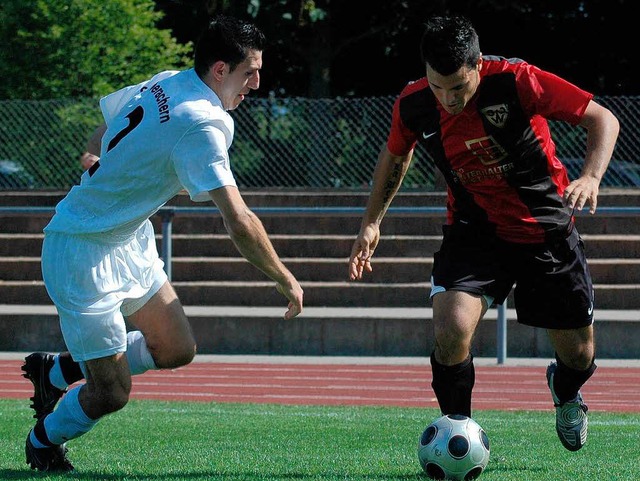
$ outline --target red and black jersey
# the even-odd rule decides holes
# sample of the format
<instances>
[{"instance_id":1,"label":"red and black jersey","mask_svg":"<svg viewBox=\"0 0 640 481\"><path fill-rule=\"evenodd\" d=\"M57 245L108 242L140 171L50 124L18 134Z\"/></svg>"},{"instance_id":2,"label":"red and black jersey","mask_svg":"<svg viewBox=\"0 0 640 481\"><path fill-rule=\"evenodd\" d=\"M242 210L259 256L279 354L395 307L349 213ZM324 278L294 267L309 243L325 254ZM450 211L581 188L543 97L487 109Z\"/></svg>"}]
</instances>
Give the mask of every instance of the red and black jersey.
<instances>
[{"instance_id":1,"label":"red and black jersey","mask_svg":"<svg viewBox=\"0 0 640 481\"><path fill-rule=\"evenodd\" d=\"M387 148L393 155L406 155L420 140L448 183L448 224L457 220L476 224L493 230L499 238L516 243L538 243L564 235L570 230L573 221L571 209L564 205L562 195L569 182L565 168L557 158L547 119L564 121L577 125L593 95L554 75L518 59L484 56L477 91L461 113L453 116L444 110L430 89L426 77L408 84L395 102Z\"/></svg>"}]
</instances>

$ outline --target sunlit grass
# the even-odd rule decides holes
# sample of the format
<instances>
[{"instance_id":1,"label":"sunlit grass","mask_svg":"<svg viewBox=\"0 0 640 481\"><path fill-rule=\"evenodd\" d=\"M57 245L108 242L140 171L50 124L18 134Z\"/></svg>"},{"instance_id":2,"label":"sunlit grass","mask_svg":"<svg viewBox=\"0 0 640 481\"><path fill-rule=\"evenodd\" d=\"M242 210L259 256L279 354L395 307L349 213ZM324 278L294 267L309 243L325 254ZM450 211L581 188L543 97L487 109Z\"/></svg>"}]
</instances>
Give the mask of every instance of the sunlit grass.
<instances>
[{"instance_id":1,"label":"sunlit grass","mask_svg":"<svg viewBox=\"0 0 640 481\"><path fill-rule=\"evenodd\" d=\"M416 456L417 440L424 427L439 414L433 409L364 407L333 407L133 401L122 411L103 419L90 434L68 443L70 458L77 470L69 475L47 476L31 471L24 461L24 439L33 422L27 401L0 400L0 480L80 479L89 480L203 480L250 481L425 480ZM487 481L634 481L640 479L639 454L640 414L590 413L590 437L586 446L576 454L564 450L555 435L554 414L551 409L547 412L517 412L477 411L473 417L487 430L491 443L491 460L481 479Z\"/></svg>"}]
</instances>

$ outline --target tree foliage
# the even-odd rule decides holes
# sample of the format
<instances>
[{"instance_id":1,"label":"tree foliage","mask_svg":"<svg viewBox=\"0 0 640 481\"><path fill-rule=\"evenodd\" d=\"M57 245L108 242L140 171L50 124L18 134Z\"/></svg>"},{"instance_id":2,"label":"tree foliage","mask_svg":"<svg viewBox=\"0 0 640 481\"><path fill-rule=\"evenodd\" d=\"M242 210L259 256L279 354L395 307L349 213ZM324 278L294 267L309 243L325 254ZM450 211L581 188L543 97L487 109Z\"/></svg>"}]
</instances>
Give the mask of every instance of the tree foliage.
<instances>
[{"instance_id":1,"label":"tree foliage","mask_svg":"<svg viewBox=\"0 0 640 481\"><path fill-rule=\"evenodd\" d=\"M194 31L190 27L208 14L227 13L252 18L267 34L269 46L264 55L263 82L258 95L296 96L315 97L396 95L407 82L425 74L419 59L419 41L424 21L433 14L464 14L473 21L479 33L483 53L521 58L566 78L599 95L626 95L639 93L631 65L637 49L628 36L634 27L635 17L629 13L631 6L629 0L437 0L388 0L376 2L359 0L155 0L159 8L169 13L163 21L163 27L171 28L182 41L193 40Z\"/></svg>"},{"instance_id":2,"label":"tree foliage","mask_svg":"<svg viewBox=\"0 0 640 481\"><path fill-rule=\"evenodd\" d=\"M2 0L0 11L0 40L5 47L0 52L0 98L38 99L72 97L99 96L146 78L163 69L180 68L190 63L188 56L192 48L191 44L180 44L173 38L170 30L155 27L164 14L154 9L155 3L151 0L37 0L26 2L22 0Z\"/></svg>"},{"instance_id":3,"label":"tree foliage","mask_svg":"<svg viewBox=\"0 0 640 481\"><path fill-rule=\"evenodd\" d=\"M419 41L424 20L432 14L465 14L477 25L483 53L521 58L559 75L598 95L631 95L639 92L631 64L636 55L636 45L627 38L635 19L629 12L630 0L431 0L389 0L374 2L366 0L64 0L1 0L0 5L0 39L6 47L0 51L0 70L3 80L0 90L0 98L42 98L102 94L166 68L192 65L187 57L198 34L213 14L225 13L253 20L265 31L268 41L258 96L355 97L396 95L407 82L425 74L419 59Z\"/></svg>"}]
</instances>

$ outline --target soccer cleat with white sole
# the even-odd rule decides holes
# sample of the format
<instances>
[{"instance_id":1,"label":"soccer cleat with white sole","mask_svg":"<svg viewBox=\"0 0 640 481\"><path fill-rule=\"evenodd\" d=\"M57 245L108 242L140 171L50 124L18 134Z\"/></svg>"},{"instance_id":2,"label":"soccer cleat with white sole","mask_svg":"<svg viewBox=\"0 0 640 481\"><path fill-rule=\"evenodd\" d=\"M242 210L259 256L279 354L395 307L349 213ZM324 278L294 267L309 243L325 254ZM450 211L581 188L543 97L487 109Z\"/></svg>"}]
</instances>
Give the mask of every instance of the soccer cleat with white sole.
<instances>
[{"instance_id":1,"label":"soccer cleat with white sole","mask_svg":"<svg viewBox=\"0 0 640 481\"><path fill-rule=\"evenodd\" d=\"M559 438L563 446L568 450L573 451L577 451L583 447L587 440L588 428L587 406L584 402L580 392L579 391L575 399L562 403L561 404L555 392L553 385L554 376L557 368L557 363L553 362L547 368L546 375L548 384L556 410L556 430Z\"/></svg>"}]
</instances>

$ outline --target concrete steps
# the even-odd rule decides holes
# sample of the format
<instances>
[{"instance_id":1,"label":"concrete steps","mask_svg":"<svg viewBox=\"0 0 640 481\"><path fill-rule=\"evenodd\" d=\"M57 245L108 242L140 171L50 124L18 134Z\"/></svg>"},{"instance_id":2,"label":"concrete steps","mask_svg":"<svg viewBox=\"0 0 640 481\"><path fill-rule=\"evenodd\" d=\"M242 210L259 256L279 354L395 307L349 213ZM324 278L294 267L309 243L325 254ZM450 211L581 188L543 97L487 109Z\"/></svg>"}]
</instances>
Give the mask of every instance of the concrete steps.
<instances>
[{"instance_id":1,"label":"concrete steps","mask_svg":"<svg viewBox=\"0 0 640 481\"><path fill-rule=\"evenodd\" d=\"M185 306L198 344L199 354L319 355L328 356L413 356L428 357L433 345L433 336L430 321L432 314L429 308L397 308L309 307L293 321L283 321L284 307L204 306ZM0 351L25 351L40 350L56 352L65 349L53 306L15 305L0 305ZM640 351L640 336L630 334L640 325L640 311L616 310L601 310L596 312L598 359L626 359L637 358ZM553 351L543 330L519 325L515 320L515 311L507 309L507 351L510 358L553 357ZM480 357L496 357L496 309L491 309L479 325L474 342L474 353Z\"/></svg>"},{"instance_id":2,"label":"concrete steps","mask_svg":"<svg viewBox=\"0 0 640 481\"><path fill-rule=\"evenodd\" d=\"M270 239L281 257L348 257L355 235L329 234L325 235L283 234L271 234ZM173 232L172 239L174 257L239 257L238 252L226 234L222 233L217 234L205 233L185 234ZM441 235L382 235L375 257L415 257L432 256L440 246ZM640 235L608 234L583 234L583 238L589 258L612 258L616 259L640 257ZM14 234L8 233L0 233L0 257L11 257L15 256L32 257L40 255L43 237L41 233ZM163 235L157 234L157 242L159 251Z\"/></svg>"},{"instance_id":3,"label":"concrete steps","mask_svg":"<svg viewBox=\"0 0 640 481\"><path fill-rule=\"evenodd\" d=\"M429 297L430 282L406 283L355 283L344 281L319 282L315 281L300 281L305 293L305 302L307 306L348 307L418 307L430 304ZM267 281L176 281L172 283L184 305L204 305L271 306L284 305L284 299L275 291L273 282ZM616 309L640 309L640 284L594 284L597 305L603 309L612 309L607 306L616 306ZM14 304L49 304L50 300L42 281L3 281L0 284L3 302ZM507 301L513 303L511 295Z\"/></svg>"},{"instance_id":4,"label":"concrete steps","mask_svg":"<svg viewBox=\"0 0 640 481\"><path fill-rule=\"evenodd\" d=\"M299 320L283 322L284 300L273 288L273 283L241 257L229 239L218 215L176 215L173 222L173 283L189 315L202 353L241 354L424 355L431 350L429 279L434 254L440 245L442 216L388 215L382 225L382 237L374 259L374 272L361 283L347 282L347 259L360 222L360 215L259 215L281 257L303 284L307 309ZM591 216L580 213L577 222L586 246L595 285L600 357L638 357L640 330L640 219L636 216ZM40 266L41 232L51 213L32 216L0 216L0 302L13 308L0 311L0 350L61 349L46 342L61 342L57 319L41 279ZM282 192L245 192L244 198L251 207L320 207L324 206L363 207L369 193ZM549 356L545 333L514 323L515 313L509 309L509 356ZM0 196L0 206L54 206L64 193L10 193ZM476 337L475 346L477 356L495 355L495 310L491 310ZM393 206L444 206L445 193L402 194L395 199ZM640 192L603 191L599 206L640 206ZM162 242L160 217L153 217L159 249ZM197 207L181 195L170 205Z\"/></svg>"},{"instance_id":5,"label":"concrete steps","mask_svg":"<svg viewBox=\"0 0 640 481\"><path fill-rule=\"evenodd\" d=\"M172 280L176 282L239 281L243 282L268 280L263 274L243 258L239 257L174 257L172 267ZM373 264L374 269L360 282L364 284L405 282L406 283L419 283L429 277L433 263L433 257L376 257ZM328 282L346 280L348 258L319 258L283 257L282 260L301 282ZM614 258L590 259L590 270L594 282L602 284L640 284L640 259ZM40 257L0 257L0 271L6 281L23 281L42 280Z\"/></svg>"}]
</instances>

